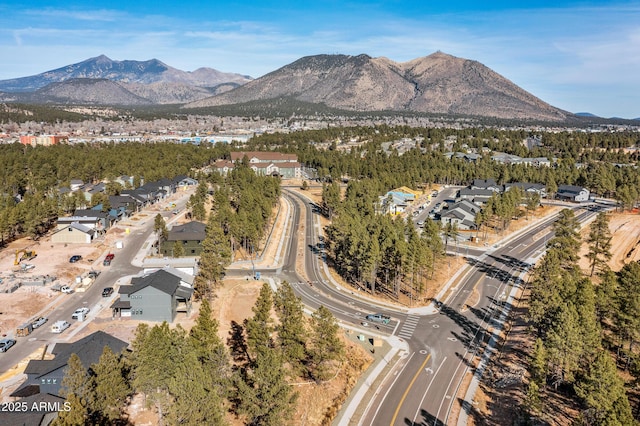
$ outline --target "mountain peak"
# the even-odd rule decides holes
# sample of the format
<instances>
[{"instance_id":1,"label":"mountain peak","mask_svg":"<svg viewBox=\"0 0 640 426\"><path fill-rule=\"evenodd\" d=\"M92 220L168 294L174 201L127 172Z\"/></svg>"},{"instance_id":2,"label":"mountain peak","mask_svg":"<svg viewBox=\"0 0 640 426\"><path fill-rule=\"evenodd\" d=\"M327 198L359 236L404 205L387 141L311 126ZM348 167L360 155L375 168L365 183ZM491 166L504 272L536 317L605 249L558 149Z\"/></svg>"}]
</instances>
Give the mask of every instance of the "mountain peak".
<instances>
[{"instance_id":1,"label":"mountain peak","mask_svg":"<svg viewBox=\"0 0 640 426\"><path fill-rule=\"evenodd\" d=\"M369 55L325 55L307 56L229 92L189 104L188 108L232 104L280 98L292 98L300 101L321 104L334 108L356 111L381 111L385 110L492 117L511 119L527 119L557 121L563 121L569 114L545 103L477 61L457 57L438 51L427 56L402 63L397 63L385 58L372 59Z\"/></svg>"}]
</instances>

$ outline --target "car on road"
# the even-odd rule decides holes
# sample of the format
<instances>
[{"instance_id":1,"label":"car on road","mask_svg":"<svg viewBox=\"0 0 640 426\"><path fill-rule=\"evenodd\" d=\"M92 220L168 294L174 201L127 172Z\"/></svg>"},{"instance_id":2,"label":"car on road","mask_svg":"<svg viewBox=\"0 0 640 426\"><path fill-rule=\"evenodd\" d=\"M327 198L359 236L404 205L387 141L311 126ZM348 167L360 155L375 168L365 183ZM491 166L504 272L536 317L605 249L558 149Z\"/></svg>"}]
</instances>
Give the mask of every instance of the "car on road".
<instances>
[{"instance_id":1,"label":"car on road","mask_svg":"<svg viewBox=\"0 0 640 426\"><path fill-rule=\"evenodd\" d=\"M113 253L108 253L110 254L107 254L103 262L104 267L105 266L109 266L111 263L115 256Z\"/></svg>"},{"instance_id":2,"label":"car on road","mask_svg":"<svg viewBox=\"0 0 640 426\"><path fill-rule=\"evenodd\" d=\"M114 291L114 288L112 287L107 287L103 289L102 293L102 297L108 297L112 295Z\"/></svg>"},{"instance_id":3,"label":"car on road","mask_svg":"<svg viewBox=\"0 0 640 426\"><path fill-rule=\"evenodd\" d=\"M40 317L32 321L32 325L33 329L39 328L41 326L45 324L48 320L46 317Z\"/></svg>"},{"instance_id":4,"label":"car on road","mask_svg":"<svg viewBox=\"0 0 640 426\"><path fill-rule=\"evenodd\" d=\"M86 316L89 311L89 308L85 307L80 308L76 309L72 315L72 319L78 319L81 317L82 317Z\"/></svg>"},{"instance_id":5,"label":"car on road","mask_svg":"<svg viewBox=\"0 0 640 426\"><path fill-rule=\"evenodd\" d=\"M380 323L385 324L389 324L391 318L387 315L380 313L376 313L378 314L370 314L365 317L366 320L372 322Z\"/></svg>"},{"instance_id":6,"label":"car on road","mask_svg":"<svg viewBox=\"0 0 640 426\"><path fill-rule=\"evenodd\" d=\"M82 258L82 256L78 255L74 255L69 259L69 263L75 263L81 260Z\"/></svg>"},{"instance_id":7,"label":"car on road","mask_svg":"<svg viewBox=\"0 0 640 426\"><path fill-rule=\"evenodd\" d=\"M418 226L422 226L424 225L424 221L420 220L422 221L418 221L417 224Z\"/></svg>"},{"instance_id":8,"label":"car on road","mask_svg":"<svg viewBox=\"0 0 640 426\"><path fill-rule=\"evenodd\" d=\"M60 320L62 321L58 321L52 325L51 330L52 333L61 333L65 330L70 327L70 323L66 321Z\"/></svg>"},{"instance_id":9,"label":"car on road","mask_svg":"<svg viewBox=\"0 0 640 426\"><path fill-rule=\"evenodd\" d=\"M5 352L14 345L15 345L16 341L17 340L11 339L3 339L1 340L0 341L0 352Z\"/></svg>"}]
</instances>

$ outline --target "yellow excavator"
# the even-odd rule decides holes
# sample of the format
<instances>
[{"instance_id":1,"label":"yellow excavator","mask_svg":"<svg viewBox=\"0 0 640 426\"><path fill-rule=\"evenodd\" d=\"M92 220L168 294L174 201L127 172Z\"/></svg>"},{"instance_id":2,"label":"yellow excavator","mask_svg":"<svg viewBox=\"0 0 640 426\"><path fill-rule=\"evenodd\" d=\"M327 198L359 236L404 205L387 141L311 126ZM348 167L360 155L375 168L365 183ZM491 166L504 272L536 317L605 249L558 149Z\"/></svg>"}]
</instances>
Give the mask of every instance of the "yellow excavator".
<instances>
[{"instance_id":1,"label":"yellow excavator","mask_svg":"<svg viewBox=\"0 0 640 426\"><path fill-rule=\"evenodd\" d=\"M36 257L37 255L35 251L31 250L21 249L23 250L16 250L15 256L14 265L19 265L21 261L26 260L30 260Z\"/></svg>"}]
</instances>

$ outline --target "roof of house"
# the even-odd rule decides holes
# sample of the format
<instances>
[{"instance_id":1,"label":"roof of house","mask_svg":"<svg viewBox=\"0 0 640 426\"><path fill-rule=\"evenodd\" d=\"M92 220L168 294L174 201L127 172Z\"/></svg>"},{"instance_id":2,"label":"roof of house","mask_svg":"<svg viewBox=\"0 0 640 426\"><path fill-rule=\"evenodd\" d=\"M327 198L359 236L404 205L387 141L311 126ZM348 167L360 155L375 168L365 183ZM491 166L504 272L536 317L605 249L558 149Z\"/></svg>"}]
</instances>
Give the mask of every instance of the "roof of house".
<instances>
[{"instance_id":1,"label":"roof of house","mask_svg":"<svg viewBox=\"0 0 640 426\"><path fill-rule=\"evenodd\" d=\"M93 364L98 362L103 350L105 346L109 346L114 353L119 353L127 347L128 343L102 331L97 331L73 343L56 343L52 351L56 358L49 360L30 360L25 369L24 373L37 379L42 376L66 366L68 362L69 357L74 353L78 355L84 367L87 368ZM29 386L34 387L32 382L27 381L12 394L24 394L24 390Z\"/></svg>"},{"instance_id":2,"label":"roof of house","mask_svg":"<svg viewBox=\"0 0 640 426\"><path fill-rule=\"evenodd\" d=\"M119 291L120 294L133 294L149 286L153 287L167 294L190 298L193 292L192 288L181 285L182 277L171 272L166 269L161 269L157 271L141 277L133 277L131 280L131 285L120 286Z\"/></svg>"},{"instance_id":3,"label":"roof of house","mask_svg":"<svg viewBox=\"0 0 640 426\"><path fill-rule=\"evenodd\" d=\"M475 188L461 188L459 191L460 196L484 196L491 197L495 192L489 189Z\"/></svg>"},{"instance_id":4,"label":"roof of house","mask_svg":"<svg viewBox=\"0 0 640 426\"><path fill-rule=\"evenodd\" d=\"M202 241L206 236L206 224L199 222L195 221L191 221L182 225L174 226L169 230L167 241Z\"/></svg>"},{"instance_id":5,"label":"roof of house","mask_svg":"<svg viewBox=\"0 0 640 426\"><path fill-rule=\"evenodd\" d=\"M474 179L472 185L473 186L479 188L499 187L498 186L495 180L496 179L491 178L487 179Z\"/></svg>"},{"instance_id":6,"label":"roof of house","mask_svg":"<svg viewBox=\"0 0 640 426\"><path fill-rule=\"evenodd\" d=\"M76 209L74 212L74 217L86 217L105 218L109 215L108 214L107 212L102 212L101 210L87 209Z\"/></svg>"},{"instance_id":7,"label":"roof of house","mask_svg":"<svg viewBox=\"0 0 640 426\"><path fill-rule=\"evenodd\" d=\"M253 158L257 158L262 161L284 161L297 162L297 154L287 154L278 152L268 151L253 151L251 152L230 152L232 162L233 161L240 160L246 155L249 159Z\"/></svg>"},{"instance_id":8,"label":"roof of house","mask_svg":"<svg viewBox=\"0 0 640 426\"><path fill-rule=\"evenodd\" d=\"M587 190L586 188L578 186L570 185L559 185L558 188L558 194L574 194L576 195L583 191Z\"/></svg>"},{"instance_id":9,"label":"roof of house","mask_svg":"<svg viewBox=\"0 0 640 426\"><path fill-rule=\"evenodd\" d=\"M11 411L3 412L2 416L3 424L11 425L30 426L40 426L44 424L49 424L52 418L57 417L58 410L63 409L63 405L65 398L47 393L39 393L39 386L36 386L38 391L30 394L19 400L20 403L26 403L27 411ZM17 398L21 395L15 395Z\"/></svg>"}]
</instances>

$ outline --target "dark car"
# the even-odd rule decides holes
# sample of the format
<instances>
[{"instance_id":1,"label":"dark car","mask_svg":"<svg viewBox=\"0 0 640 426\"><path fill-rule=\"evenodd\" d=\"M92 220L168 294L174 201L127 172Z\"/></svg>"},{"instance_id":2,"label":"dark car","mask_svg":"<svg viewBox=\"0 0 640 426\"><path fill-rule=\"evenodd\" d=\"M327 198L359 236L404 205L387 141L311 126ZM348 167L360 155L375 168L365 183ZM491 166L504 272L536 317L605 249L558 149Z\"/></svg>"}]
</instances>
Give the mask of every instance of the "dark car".
<instances>
[{"instance_id":1,"label":"dark car","mask_svg":"<svg viewBox=\"0 0 640 426\"><path fill-rule=\"evenodd\" d=\"M73 255L69 260L70 263L75 263L81 260L82 258L82 256L78 255Z\"/></svg>"},{"instance_id":2,"label":"dark car","mask_svg":"<svg viewBox=\"0 0 640 426\"><path fill-rule=\"evenodd\" d=\"M111 296L112 293L113 295L114 289L113 287L107 287L103 289L102 293L102 297L107 297Z\"/></svg>"},{"instance_id":3,"label":"dark car","mask_svg":"<svg viewBox=\"0 0 640 426\"><path fill-rule=\"evenodd\" d=\"M10 339L2 339L4 340L0 340L0 352L5 352L16 343L16 340Z\"/></svg>"}]
</instances>

